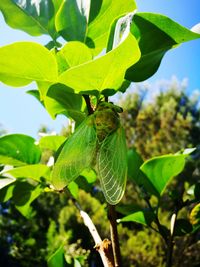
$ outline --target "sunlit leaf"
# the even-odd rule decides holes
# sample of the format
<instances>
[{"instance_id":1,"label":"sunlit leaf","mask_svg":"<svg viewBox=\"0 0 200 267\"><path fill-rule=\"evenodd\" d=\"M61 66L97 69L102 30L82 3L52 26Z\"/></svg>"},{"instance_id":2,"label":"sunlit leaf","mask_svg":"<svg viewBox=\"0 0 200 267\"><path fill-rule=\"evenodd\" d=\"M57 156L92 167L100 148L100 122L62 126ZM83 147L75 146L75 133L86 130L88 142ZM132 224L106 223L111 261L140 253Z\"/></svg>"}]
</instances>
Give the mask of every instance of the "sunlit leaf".
<instances>
[{"instance_id":1,"label":"sunlit leaf","mask_svg":"<svg viewBox=\"0 0 200 267\"><path fill-rule=\"evenodd\" d=\"M62 136L56 136L48 135L50 136L45 136L41 137L39 141L39 145L41 149L47 149L55 151L57 151L59 147L63 144L66 139L66 137Z\"/></svg>"},{"instance_id":2,"label":"sunlit leaf","mask_svg":"<svg viewBox=\"0 0 200 267\"><path fill-rule=\"evenodd\" d=\"M56 28L60 35L64 37L67 41L71 41L76 40L84 42L86 31L87 29L88 13L90 6L90 1L86 0L67 0L63 1L57 13L55 22L56 24Z\"/></svg>"},{"instance_id":3,"label":"sunlit leaf","mask_svg":"<svg viewBox=\"0 0 200 267\"><path fill-rule=\"evenodd\" d=\"M9 134L11 135L7 135L0 138L0 163L5 165L20 166L28 164L32 164L39 163L41 155L41 151L37 145L35 145L35 141L32 137L20 134Z\"/></svg>"},{"instance_id":4,"label":"sunlit leaf","mask_svg":"<svg viewBox=\"0 0 200 267\"><path fill-rule=\"evenodd\" d=\"M56 35L54 23L54 16L56 9L56 5L53 5L55 1L49 0L44 1L16 0L4 0L0 2L0 9L4 16L6 23L13 28L22 30L26 32L31 35L35 36L43 34L49 34L53 37L57 36ZM58 3L62 1L57 1Z\"/></svg>"},{"instance_id":5,"label":"sunlit leaf","mask_svg":"<svg viewBox=\"0 0 200 267\"><path fill-rule=\"evenodd\" d=\"M175 22L169 18L165 16L159 14L149 13L138 13L133 17L133 22L131 27L131 31L134 35L138 41L139 46L141 51L141 57L139 61L133 66L128 69L126 73L126 79L132 81L137 82L145 80L154 74L157 70L160 64L162 59L166 52L181 43L200 38L200 34L195 33L184 27Z\"/></svg>"},{"instance_id":6,"label":"sunlit leaf","mask_svg":"<svg viewBox=\"0 0 200 267\"><path fill-rule=\"evenodd\" d=\"M105 55L94 60L72 68L62 73L59 77L59 82L64 84L72 88L77 92L95 90L101 91L105 89L113 89L117 90L121 86L123 82L126 69L131 65L135 63L139 60L140 56L140 51L138 47L137 43L134 37L130 33L127 38L118 46L114 49Z\"/></svg>"},{"instance_id":7,"label":"sunlit leaf","mask_svg":"<svg viewBox=\"0 0 200 267\"><path fill-rule=\"evenodd\" d=\"M0 80L4 83L13 86L25 86L33 81L48 82L56 82L58 73L56 60L52 53L47 49L41 45L33 42L17 42L12 44L4 46L0 48Z\"/></svg>"},{"instance_id":8,"label":"sunlit leaf","mask_svg":"<svg viewBox=\"0 0 200 267\"><path fill-rule=\"evenodd\" d=\"M147 176L150 182L157 192L157 193L161 195L170 179L176 176L183 171L185 164L185 159L187 155L181 154L171 154L167 155L155 157L143 163L141 167L142 172Z\"/></svg>"},{"instance_id":9,"label":"sunlit leaf","mask_svg":"<svg viewBox=\"0 0 200 267\"><path fill-rule=\"evenodd\" d=\"M63 246L60 246L54 253L54 254L49 257L48 262L48 267L64 267L64 250Z\"/></svg>"},{"instance_id":10,"label":"sunlit leaf","mask_svg":"<svg viewBox=\"0 0 200 267\"><path fill-rule=\"evenodd\" d=\"M159 197L159 195L157 191L154 187L151 182L147 177L140 169L143 163L143 161L141 157L134 148L133 148L128 151L128 175L129 179L137 184L141 189L146 191L146 194L148 191L148 194L153 194Z\"/></svg>"},{"instance_id":11,"label":"sunlit leaf","mask_svg":"<svg viewBox=\"0 0 200 267\"><path fill-rule=\"evenodd\" d=\"M80 42L75 41L71 41L71 42L66 43L64 47L59 51L59 54L63 56L63 57L66 61L69 68L72 67L82 64L88 61L92 60L92 54L90 49L84 44Z\"/></svg>"},{"instance_id":12,"label":"sunlit leaf","mask_svg":"<svg viewBox=\"0 0 200 267\"><path fill-rule=\"evenodd\" d=\"M102 49L106 47L108 40L109 36L110 28L114 20L126 14L135 10L136 9L136 5L134 0L128 0L124 1L122 0L114 1L108 0L104 0L102 1L92 1L92 6L90 14L90 23L88 27L86 43L93 51L95 55L99 54L102 50ZM93 3L93 2L98 2L94 4Z\"/></svg>"},{"instance_id":13,"label":"sunlit leaf","mask_svg":"<svg viewBox=\"0 0 200 267\"><path fill-rule=\"evenodd\" d=\"M43 177L47 179L48 181L50 173L50 169L45 165L41 164L33 164L35 165L30 165L19 167L7 171L5 172L11 175L16 178L30 178L37 181L40 181L40 178Z\"/></svg>"},{"instance_id":14,"label":"sunlit leaf","mask_svg":"<svg viewBox=\"0 0 200 267\"><path fill-rule=\"evenodd\" d=\"M123 218L118 220L118 222L134 222L142 224L146 226L147 225L152 225L150 224L154 221L155 217L154 213L150 211L140 210L141 211L137 211L127 216L123 217Z\"/></svg>"}]
</instances>

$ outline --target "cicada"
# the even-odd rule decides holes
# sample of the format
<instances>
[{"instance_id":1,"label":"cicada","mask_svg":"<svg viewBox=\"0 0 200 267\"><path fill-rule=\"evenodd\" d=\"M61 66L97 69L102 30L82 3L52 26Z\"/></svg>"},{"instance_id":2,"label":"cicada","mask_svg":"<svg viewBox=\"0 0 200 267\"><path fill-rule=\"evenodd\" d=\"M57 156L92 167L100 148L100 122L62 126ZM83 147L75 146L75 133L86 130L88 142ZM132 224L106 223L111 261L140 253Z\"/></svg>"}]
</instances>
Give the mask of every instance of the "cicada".
<instances>
[{"instance_id":1,"label":"cicada","mask_svg":"<svg viewBox=\"0 0 200 267\"><path fill-rule=\"evenodd\" d=\"M61 190L80 175L84 169L89 168L95 169L100 180L101 187L106 200L109 204L114 205L118 203L122 197L124 193L126 183L127 171L127 152L126 141L124 131L120 123L119 114L123 110L119 107L109 102L100 102L98 105L94 113L86 118L78 127L72 135L68 138L56 162L52 172L52 183L57 190Z\"/></svg>"}]
</instances>

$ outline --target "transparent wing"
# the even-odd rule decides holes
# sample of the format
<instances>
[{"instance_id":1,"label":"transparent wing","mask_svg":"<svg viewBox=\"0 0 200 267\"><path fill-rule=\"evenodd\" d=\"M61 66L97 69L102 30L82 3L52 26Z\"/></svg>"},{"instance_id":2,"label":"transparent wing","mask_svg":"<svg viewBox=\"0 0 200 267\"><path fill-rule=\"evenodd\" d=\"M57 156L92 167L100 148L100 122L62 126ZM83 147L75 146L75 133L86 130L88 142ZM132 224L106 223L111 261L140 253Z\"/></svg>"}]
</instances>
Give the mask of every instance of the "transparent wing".
<instances>
[{"instance_id":1,"label":"transparent wing","mask_svg":"<svg viewBox=\"0 0 200 267\"><path fill-rule=\"evenodd\" d=\"M97 137L96 136L96 132L94 128L91 124L91 117L89 117L81 123L81 124L75 131L68 139L61 152L56 162L52 172L52 183L57 190L61 190L72 181L77 178L84 169L90 166L95 154Z\"/></svg>"},{"instance_id":2,"label":"transparent wing","mask_svg":"<svg viewBox=\"0 0 200 267\"><path fill-rule=\"evenodd\" d=\"M100 147L97 157L97 163L98 173L102 189L107 202L112 205L114 205L118 203L122 197L124 193L125 189L127 174L127 152L125 136L123 128L119 127L117 131L116 131L105 139Z\"/></svg>"}]
</instances>

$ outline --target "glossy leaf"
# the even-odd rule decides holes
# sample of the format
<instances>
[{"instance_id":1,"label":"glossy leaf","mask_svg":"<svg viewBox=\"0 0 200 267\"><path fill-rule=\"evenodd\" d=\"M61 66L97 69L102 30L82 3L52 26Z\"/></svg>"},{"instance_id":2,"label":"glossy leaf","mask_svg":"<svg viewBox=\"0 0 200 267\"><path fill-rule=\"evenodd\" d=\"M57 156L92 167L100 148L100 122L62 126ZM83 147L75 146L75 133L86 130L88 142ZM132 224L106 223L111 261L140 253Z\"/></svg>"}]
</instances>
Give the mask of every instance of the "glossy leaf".
<instances>
[{"instance_id":1,"label":"glossy leaf","mask_svg":"<svg viewBox=\"0 0 200 267\"><path fill-rule=\"evenodd\" d=\"M140 57L140 51L138 47L137 43L134 37L130 33L127 38L118 46L114 49L105 55L90 62L77 66L66 71L62 73L59 77L59 82L64 84L72 88L77 92L86 91L91 91L96 90L101 91L105 89L113 89L117 90L122 84L124 80L124 75L127 68L138 61ZM135 51L132 54L132 48Z\"/></svg>"},{"instance_id":2,"label":"glossy leaf","mask_svg":"<svg viewBox=\"0 0 200 267\"><path fill-rule=\"evenodd\" d=\"M52 106L49 104L53 105L59 108L53 110L53 114L54 116L60 113L63 113L72 118L76 121L82 121L85 117L84 113L81 111L82 105L82 96L78 94L74 94L68 87L62 84L55 84L50 87L47 94L48 100L46 97L45 104L48 105L48 109L50 112L50 107L52 110ZM55 101L57 102L57 106L56 105Z\"/></svg>"},{"instance_id":3,"label":"glossy leaf","mask_svg":"<svg viewBox=\"0 0 200 267\"><path fill-rule=\"evenodd\" d=\"M105 198L109 204L114 205L120 201L124 194L126 184L127 174L127 150L125 136L123 128L119 126L119 129L110 135L111 136L106 137L101 146L98 153L97 160L98 171L98 175Z\"/></svg>"},{"instance_id":4,"label":"glossy leaf","mask_svg":"<svg viewBox=\"0 0 200 267\"><path fill-rule=\"evenodd\" d=\"M146 193L155 195L159 197L159 195L157 191L154 187L151 182L147 177L140 169L143 163L143 161L141 157L136 151L134 148L133 148L128 151L128 175L129 179L137 184L141 189L146 191Z\"/></svg>"},{"instance_id":5,"label":"glossy leaf","mask_svg":"<svg viewBox=\"0 0 200 267\"><path fill-rule=\"evenodd\" d=\"M54 38L56 34L54 24L54 19L55 7L52 0L43 1L17 0L4 0L0 2L0 9L4 16L6 22L9 26L13 28L22 30L31 35L35 36L43 34L51 34ZM61 2L60 0L56 2Z\"/></svg>"},{"instance_id":6,"label":"glossy leaf","mask_svg":"<svg viewBox=\"0 0 200 267\"><path fill-rule=\"evenodd\" d=\"M155 217L154 213L150 211L140 210L141 211L137 211L118 220L118 222L134 222L142 224L146 226L149 225L154 221Z\"/></svg>"},{"instance_id":7,"label":"glossy leaf","mask_svg":"<svg viewBox=\"0 0 200 267\"><path fill-rule=\"evenodd\" d=\"M92 60L93 57L90 49L84 44L80 42L74 41L70 42L68 42L59 52L58 54L62 55L62 56L65 60L69 68L72 67L82 64L88 61Z\"/></svg>"},{"instance_id":8,"label":"glossy leaf","mask_svg":"<svg viewBox=\"0 0 200 267\"><path fill-rule=\"evenodd\" d=\"M84 0L79 1L77 0L67 0L63 1L57 13L55 22L56 24L56 28L60 35L64 37L67 41L71 41L76 40L84 42L86 32L87 28L87 22L89 14L88 13L90 6L90 1Z\"/></svg>"},{"instance_id":9,"label":"glossy leaf","mask_svg":"<svg viewBox=\"0 0 200 267\"><path fill-rule=\"evenodd\" d=\"M165 16L159 14L149 13L138 13L133 17L133 22L131 27L131 31L134 35L138 41L139 46L141 51L141 57L139 61L133 66L128 69L126 73L126 79L132 81L137 82L145 80L154 74L157 70L160 64L162 59L166 52L181 43L199 38L200 38L200 34L195 33L180 25L169 18Z\"/></svg>"},{"instance_id":10,"label":"glossy leaf","mask_svg":"<svg viewBox=\"0 0 200 267\"><path fill-rule=\"evenodd\" d=\"M64 264L64 250L63 246L60 246L54 253L54 254L49 257L48 262L48 267L62 267L66 266Z\"/></svg>"},{"instance_id":11,"label":"glossy leaf","mask_svg":"<svg viewBox=\"0 0 200 267\"><path fill-rule=\"evenodd\" d=\"M15 206L21 214L27 218L31 218L34 214L34 212L31 206L31 204L43 191L43 190L39 185L35 187L26 182L21 182L17 183L13 191L13 200L15 204Z\"/></svg>"},{"instance_id":12,"label":"glossy leaf","mask_svg":"<svg viewBox=\"0 0 200 267\"><path fill-rule=\"evenodd\" d=\"M185 159L187 155L181 154L173 154L175 155L168 154L170 155L158 156L146 161L141 167L142 172L147 176L150 182L154 187L158 194L161 195L170 179L179 174L184 169L185 163Z\"/></svg>"},{"instance_id":13,"label":"glossy leaf","mask_svg":"<svg viewBox=\"0 0 200 267\"><path fill-rule=\"evenodd\" d=\"M56 82L58 73L57 68L57 63L55 58L50 51L41 45L36 43L30 42L17 42L10 45L7 45L0 48L0 80L4 83L13 86L25 86L33 81L48 82Z\"/></svg>"},{"instance_id":14,"label":"glossy leaf","mask_svg":"<svg viewBox=\"0 0 200 267\"><path fill-rule=\"evenodd\" d=\"M66 138L67 137L61 136L52 136L48 135L50 136L45 136L41 137L39 141L39 145L42 150L44 149L48 149L53 151L57 151L60 146L65 142Z\"/></svg>"},{"instance_id":15,"label":"glossy leaf","mask_svg":"<svg viewBox=\"0 0 200 267\"><path fill-rule=\"evenodd\" d=\"M41 164L36 164L32 165L29 165L16 168L7 171L5 172L11 175L16 178L30 178L36 181L40 181L40 178L43 177L48 180L49 178L50 173L50 169L45 165Z\"/></svg>"},{"instance_id":16,"label":"glossy leaf","mask_svg":"<svg viewBox=\"0 0 200 267\"><path fill-rule=\"evenodd\" d=\"M96 56L98 54L106 47L108 40L110 28L114 20L120 17L125 15L130 12L134 11L136 9L136 5L134 0L129 0L125 1L121 0L116 1L106 0L101 1L103 2L97 1L96 6L91 8L90 17L90 22L91 22L88 27L86 43L92 50L93 48L93 52ZM97 14L98 11L98 16Z\"/></svg>"},{"instance_id":17,"label":"glossy leaf","mask_svg":"<svg viewBox=\"0 0 200 267\"><path fill-rule=\"evenodd\" d=\"M7 135L0 138L0 163L6 165L18 166L22 166L28 164L34 164L39 163L41 155L41 151L37 145L35 145L35 141L32 137L20 134L10 134L12 135Z\"/></svg>"}]
</instances>

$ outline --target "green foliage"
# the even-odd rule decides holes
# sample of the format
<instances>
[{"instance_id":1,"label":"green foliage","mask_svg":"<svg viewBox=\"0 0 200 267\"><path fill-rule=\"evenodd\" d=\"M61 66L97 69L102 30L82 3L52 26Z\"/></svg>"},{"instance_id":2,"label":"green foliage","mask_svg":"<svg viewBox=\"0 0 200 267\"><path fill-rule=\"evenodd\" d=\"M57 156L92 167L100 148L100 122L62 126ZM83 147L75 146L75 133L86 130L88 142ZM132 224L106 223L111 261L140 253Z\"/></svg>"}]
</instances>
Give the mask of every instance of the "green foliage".
<instances>
[{"instance_id":1,"label":"green foliage","mask_svg":"<svg viewBox=\"0 0 200 267\"><path fill-rule=\"evenodd\" d=\"M18 87L27 85L33 81L43 82L48 83L57 81L57 66L55 58L50 51L41 45L33 42L17 42L0 48L0 63L1 67L0 78L2 82L9 85Z\"/></svg>"},{"instance_id":2,"label":"green foliage","mask_svg":"<svg viewBox=\"0 0 200 267\"><path fill-rule=\"evenodd\" d=\"M36 36L43 34L50 34L53 38L56 35L54 23L54 16L56 9L56 4L54 0L42 1L38 3L34 2L33 3L28 0L23 1L15 0L6 0L0 3L0 9L4 16L6 23L13 28L22 30L26 32L31 35ZM59 3L62 1L56 1Z\"/></svg>"},{"instance_id":3,"label":"green foliage","mask_svg":"<svg viewBox=\"0 0 200 267\"><path fill-rule=\"evenodd\" d=\"M9 246L12 259L8 266L16 266L14 259L20 259L20 266L44 266L44 259L48 261L48 266L87 266L92 265L94 260L99 267L95 254L89 256L88 250L92 251L92 243L70 199L54 194L48 198L48 194L57 189L61 191L68 185L68 190L82 205L84 210L89 211L93 220L103 236L108 237L108 226L102 193L109 204L114 205L120 201L125 191L127 168L127 160L129 167L128 174L131 184L134 180L143 200L138 207L125 205L118 208L119 216L127 215L119 221L128 224L128 229L119 226L120 235L128 237L127 245L122 244L122 254L126 266L164 266L163 246L158 236L154 237L150 230L132 231L131 223L142 224L139 229L146 225L160 234L170 251L175 236L193 235L199 228L199 203L191 210L189 223L186 207L190 201L197 202L199 189L196 185L188 200L183 179L178 193L171 190L167 209L162 203L167 194L172 179L183 171L188 153L171 154L187 146L192 147L199 144L199 110L193 108L189 100L184 93L176 94L172 91L162 94L152 103L147 106L142 106L142 96L132 95L127 106L128 111L124 116L125 126L130 148L133 142L136 148L129 151L128 158L124 133L118 114L122 109L108 102L108 97L119 91L125 92L131 81L141 81L151 76L156 72L165 53L169 50L184 42L200 38L200 34L195 33L185 28L163 15L148 13L136 13L136 5L133 0L121 1L100 0L94 1L51 0L43 1L30 1L6 0L0 2L0 9L8 25L16 29L22 30L34 36L48 34L51 40L45 47L33 42L18 42L0 48L0 80L5 84L18 87L24 86L34 81L38 88L29 92L39 100L54 119L59 114L63 114L76 122L77 130L68 138L52 136L42 137L37 146L31 137L17 134L0 137L0 198L4 207L9 199L8 220L0 214L0 224L4 226L2 236L4 252ZM18 216L14 214L14 219L10 219L14 207L24 216L34 221L29 223L27 235L13 226L21 224L17 220ZM175 211L171 218L175 218L174 228L168 229L168 219L159 218L172 207ZM11 244L5 240L8 236L7 222L11 229ZM52 158L57 159L53 168L45 165ZM100 178L101 189L93 187L96 182L96 177ZM59 44L56 39L62 36L68 44ZM37 232L43 243L34 251L38 238ZM24 254L28 258L33 254L28 264L23 258ZM191 158L191 170L197 169ZM142 156L145 160L153 156L153 158L143 162ZM135 251L132 256L132 245ZM141 153L142 157L138 155L137 150ZM96 175L91 169L96 169ZM151 195L157 195L158 200ZM184 98L185 104L180 103ZM134 125L133 131L129 126ZM96 198L91 197L91 192Z\"/></svg>"},{"instance_id":4,"label":"green foliage","mask_svg":"<svg viewBox=\"0 0 200 267\"><path fill-rule=\"evenodd\" d=\"M1 137L0 140L0 164L15 166L22 166L28 164L34 164L39 163L41 155L41 152L38 146L34 144L35 140L32 137L20 134L12 134L10 135L6 135Z\"/></svg>"},{"instance_id":5,"label":"green foliage","mask_svg":"<svg viewBox=\"0 0 200 267\"><path fill-rule=\"evenodd\" d=\"M184 42L199 38L199 34L192 32L173 21L169 18L160 14L146 13L139 13L134 16L133 21L131 28L131 33L135 36L138 41L139 46L141 51L141 57L139 61L133 66L127 70L126 75L126 79L132 81L136 82L145 80L154 74L158 69L162 59L166 52L171 49Z\"/></svg>"}]
</instances>

